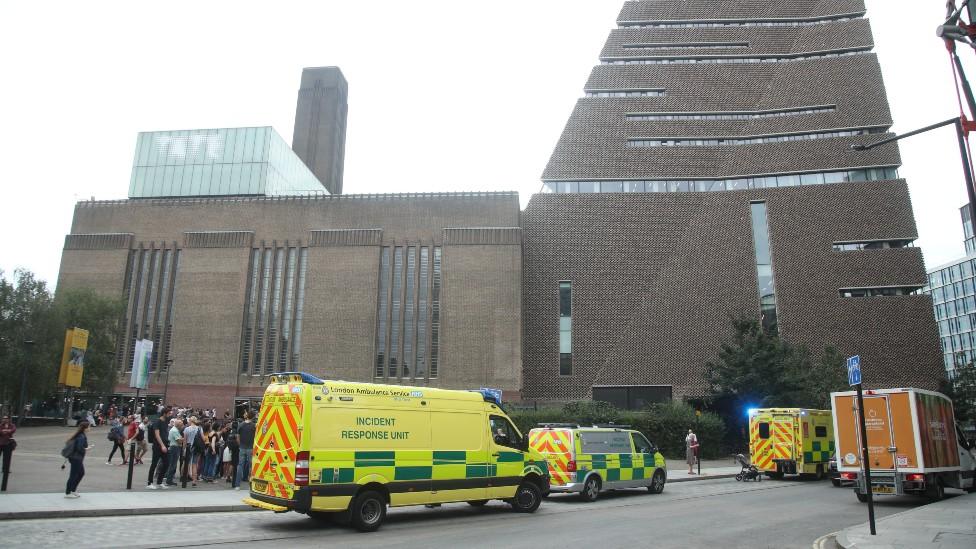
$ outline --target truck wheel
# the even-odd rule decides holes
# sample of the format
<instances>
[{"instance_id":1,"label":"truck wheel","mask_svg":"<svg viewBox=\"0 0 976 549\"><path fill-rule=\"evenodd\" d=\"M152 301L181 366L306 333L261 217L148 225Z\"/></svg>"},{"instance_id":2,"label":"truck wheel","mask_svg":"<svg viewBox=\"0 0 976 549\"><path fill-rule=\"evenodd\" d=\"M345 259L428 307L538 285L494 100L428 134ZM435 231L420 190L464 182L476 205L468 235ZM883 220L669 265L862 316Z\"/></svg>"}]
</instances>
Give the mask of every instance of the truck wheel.
<instances>
[{"instance_id":1,"label":"truck wheel","mask_svg":"<svg viewBox=\"0 0 976 549\"><path fill-rule=\"evenodd\" d=\"M471 506L476 507L481 507L485 506L488 502L488 500L475 500L474 501L470 501L466 502Z\"/></svg>"},{"instance_id":2,"label":"truck wheel","mask_svg":"<svg viewBox=\"0 0 976 549\"><path fill-rule=\"evenodd\" d=\"M386 502L382 495L374 491L367 491L360 494L355 498L350 506L350 521L353 527L362 532L372 532L377 530L383 522L386 512Z\"/></svg>"},{"instance_id":3,"label":"truck wheel","mask_svg":"<svg viewBox=\"0 0 976 549\"><path fill-rule=\"evenodd\" d=\"M537 485L528 481L524 481L518 488L513 498L509 502L512 507L513 511L523 513L531 513L536 511L541 503L541 492Z\"/></svg>"},{"instance_id":4,"label":"truck wheel","mask_svg":"<svg viewBox=\"0 0 976 549\"><path fill-rule=\"evenodd\" d=\"M581 499L588 502L592 502L597 500L600 492L601 484L599 478L595 475L590 475L585 482L583 488L579 494Z\"/></svg>"},{"instance_id":5,"label":"truck wheel","mask_svg":"<svg viewBox=\"0 0 976 549\"><path fill-rule=\"evenodd\" d=\"M940 478L935 478L929 485L926 491L926 497L934 502L942 500L944 497L944 487Z\"/></svg>"},{"instance_id":6,"label":"truck wheel","mask_svg":"<svg viewBox=\"0 0 976 549\"><path fill-rule=\"evenodd\" d=\"M867 494L863 494L859 492L855 492L857 497L858 501L862 503L867 503L868 501L868 496Z\"/></svg>"},{"instance_id":7,"label":"truck wheel","mask_svg":"<svg viewBox=\"0 0 976 549\"><path fill-rule=\"evenodd\" d=\"M652 477L651 483L648 487L648 491L653 494L659 494L663 492L665 485L666 481L664 473L660 470L657 470Z\"/></svg>"}]
</instances>

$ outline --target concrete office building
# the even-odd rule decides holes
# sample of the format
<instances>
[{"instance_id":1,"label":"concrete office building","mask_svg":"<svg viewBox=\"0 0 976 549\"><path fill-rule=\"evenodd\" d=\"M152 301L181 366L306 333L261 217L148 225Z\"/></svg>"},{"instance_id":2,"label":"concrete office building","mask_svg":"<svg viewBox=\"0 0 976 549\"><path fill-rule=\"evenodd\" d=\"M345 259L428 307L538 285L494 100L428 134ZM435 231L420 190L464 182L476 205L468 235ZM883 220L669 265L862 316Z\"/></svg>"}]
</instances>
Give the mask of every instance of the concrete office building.
<instances>
[{"instance_id":1,"label":"concrete office building","mask_svg":"<svg viewBox=\"0 0 976 549\"><path fill-rule=\"evenodd\" d=\"M593 396L629 406L669 397L699 396L705 393L704 366L732 336L731 316L759 317L764 329L819 353L828 344L847 354L861 354L867 385L935 387L943 374L930 297L916 294L926 282L921 250L909 246L917 236L907 184L896 175L900 160L896 144L856 153L850 145L885 138L892 123L863 0L729 0L627 1L543 174L543 194L533 196L523 215L524 397L564 400Z\"/></svg>"}]
</instances>

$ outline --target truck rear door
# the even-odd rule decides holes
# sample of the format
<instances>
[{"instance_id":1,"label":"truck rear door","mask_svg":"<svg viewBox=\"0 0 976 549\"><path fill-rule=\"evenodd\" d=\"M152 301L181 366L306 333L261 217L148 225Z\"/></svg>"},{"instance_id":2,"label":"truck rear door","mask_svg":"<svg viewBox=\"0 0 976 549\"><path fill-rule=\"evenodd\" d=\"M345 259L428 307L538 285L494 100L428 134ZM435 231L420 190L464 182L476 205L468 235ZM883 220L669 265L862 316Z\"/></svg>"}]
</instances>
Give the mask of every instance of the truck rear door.
<instances>
[{"instance_id":1,"label":"truck rear door","mask_svg":"<svg viewBox=\"0 0 976 549\"><path fill-rule=\"evenodd\" d=\"M884 395L865 395L863 399L864 403L865 422L868 446L868 454L872 470L894 470L895 466L893 454L891 450L895 445L892 429L888 397ZM851 419L857 427L858 433L857 443L858 453L856 461L850 465L860 465L860 460L863 450L860 434L860 427L856 410L845 413L855 414Z\"/></svg>"}]
</instances>

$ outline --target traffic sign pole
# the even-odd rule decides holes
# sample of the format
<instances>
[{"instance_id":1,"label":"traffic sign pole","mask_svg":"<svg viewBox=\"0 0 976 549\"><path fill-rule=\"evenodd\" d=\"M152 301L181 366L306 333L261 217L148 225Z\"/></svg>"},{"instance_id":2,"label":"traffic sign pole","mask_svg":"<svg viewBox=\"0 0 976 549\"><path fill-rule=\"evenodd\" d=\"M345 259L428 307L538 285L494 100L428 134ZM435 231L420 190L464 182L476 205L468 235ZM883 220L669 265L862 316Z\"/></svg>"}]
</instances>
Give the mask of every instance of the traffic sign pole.
<instances>
[{"instance_id":1,"label":"traffic sign pole","mask_svg":"<svg viewBox=\"0 0 976 549\"><path fill-rule=\"evenodd\" d=\"M869 450L866 429L861 371L860 366L860 358L858 355L847 358L848 376L849 384L856 387L858 418L860 429L862 476L866 493L868 506L870 535L876 535L876 527L869 457Z\"/></svg>"}]
</instances>

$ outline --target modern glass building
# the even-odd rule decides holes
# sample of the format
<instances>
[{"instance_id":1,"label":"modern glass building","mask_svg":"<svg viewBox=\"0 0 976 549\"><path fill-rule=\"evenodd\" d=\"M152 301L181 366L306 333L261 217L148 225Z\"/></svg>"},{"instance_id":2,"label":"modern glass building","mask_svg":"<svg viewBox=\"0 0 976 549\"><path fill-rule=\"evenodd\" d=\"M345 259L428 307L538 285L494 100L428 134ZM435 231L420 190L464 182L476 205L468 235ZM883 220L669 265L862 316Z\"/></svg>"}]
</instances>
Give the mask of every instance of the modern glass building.
<instances>
[{"instance_id":1,"label":"modern glass building","mask_svg":"<svg viewBox=\"0 0 976 549\"><path fill-rule=\"evenodd\" d=\"M285 196L319 194L330 194L275 130L269 126L244 128L212 129L142 132L138 136L129 189L129 198L232 196Z\"/></svg>"},{"instance_id":2,"label":"modern glass building","mask_svg":"<svg viewBox=\"0 0 976 549\"><path fill-rule=\"evenodd\" d=\"M973 234L973 227L968 204L960 208L961 219L963 224L966 252L965 257L928 271L928 284L923 290L932 296L935 314L938 325L946 371L950 378L954 373L957 365L967 363L976 359L976 301L976 246Z\"/></svg>"}]
</instances>

